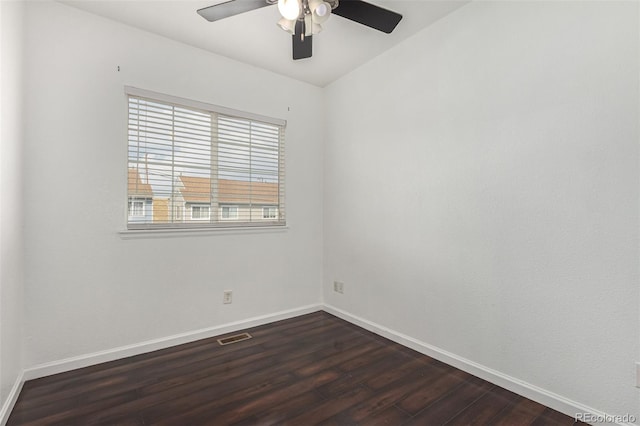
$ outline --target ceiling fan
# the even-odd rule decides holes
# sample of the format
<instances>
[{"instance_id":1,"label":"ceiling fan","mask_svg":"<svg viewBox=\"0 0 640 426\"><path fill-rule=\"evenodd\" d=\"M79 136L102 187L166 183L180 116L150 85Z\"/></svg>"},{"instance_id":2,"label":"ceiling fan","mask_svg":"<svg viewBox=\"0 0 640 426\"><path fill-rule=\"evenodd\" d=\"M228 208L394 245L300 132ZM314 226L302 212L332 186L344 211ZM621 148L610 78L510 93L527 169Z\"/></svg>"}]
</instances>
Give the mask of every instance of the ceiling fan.
<instances>
[{"instance_id":1,"label":"ceiling fan","mask_svg":"<svg viewBox=\"0 0 640 426\"><path fill-rule=\"evenodd\" d=\"M215 21L271 5L277 4L282 17L278 22L278 26L292 35L293 56L294 60L312 57L312 36L322 30L321 24L327 21L331 13L386 33L391 33L402 19L402 15L361 0L231 0L222 3L197 10L199 15L211 22Z\"/></svg>"}]
</instances>

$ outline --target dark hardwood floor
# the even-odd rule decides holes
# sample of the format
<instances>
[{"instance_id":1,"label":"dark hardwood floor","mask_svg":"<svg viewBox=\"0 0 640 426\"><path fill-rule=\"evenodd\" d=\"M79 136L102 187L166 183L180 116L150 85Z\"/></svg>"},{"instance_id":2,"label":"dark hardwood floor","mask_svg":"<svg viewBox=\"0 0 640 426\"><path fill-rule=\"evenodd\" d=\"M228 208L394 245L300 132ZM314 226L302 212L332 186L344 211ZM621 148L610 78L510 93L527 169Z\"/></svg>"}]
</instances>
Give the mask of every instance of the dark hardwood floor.
<instances>
[{"instance_id":1,"label":"dark hardwood floor","mask_svg":"<svg viewBox=\"0 0 640 426\"><path fill-rule=\"evenodd\" d=\"M7 425L224 425L228 424L247 425L287 424L292 425L463 425L478 424L501 425L572 425L574 419L371 333L323 312L315 313L250 329L251 339L221 347L213 338L26 382Z\"/></svg>"}]
</instances>

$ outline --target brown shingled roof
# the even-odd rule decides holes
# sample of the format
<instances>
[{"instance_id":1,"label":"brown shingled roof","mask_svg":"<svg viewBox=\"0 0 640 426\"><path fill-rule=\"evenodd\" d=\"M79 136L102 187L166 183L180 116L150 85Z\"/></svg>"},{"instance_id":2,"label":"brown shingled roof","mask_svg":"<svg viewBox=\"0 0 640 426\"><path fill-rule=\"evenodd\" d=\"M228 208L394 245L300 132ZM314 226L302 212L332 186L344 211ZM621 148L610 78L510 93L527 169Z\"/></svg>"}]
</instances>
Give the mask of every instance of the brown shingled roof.
<instances>
[{"instance_id":1,"label":"brown shingled roof","mask_svg":"<svg viewBox=\"0 0 640 426\"><path fill-rule=\"evenodd\" d=\"M153 197L153 193L151 185L147 183L143 183L141 179L137 169L133 168L128 168L128 196L145 197Z\"/></svg>"},{"instance_id":2,"label":"brown shingled roof","mask_svg":"<svg viewBox=\"0 0 640 426\"><path fill-rule=\"evenodd\" d=\"M278 187L277 183L260 182L252 182L236 180L218 179L218 185L219 203L230 204L249 204L250 200L253 204L278 204ZM180 188L181 194L186 202L197 203L211 203L210 195L211 181L209 178L189 176L179 176L184 187Z\"/></svg>"}]
</instances>

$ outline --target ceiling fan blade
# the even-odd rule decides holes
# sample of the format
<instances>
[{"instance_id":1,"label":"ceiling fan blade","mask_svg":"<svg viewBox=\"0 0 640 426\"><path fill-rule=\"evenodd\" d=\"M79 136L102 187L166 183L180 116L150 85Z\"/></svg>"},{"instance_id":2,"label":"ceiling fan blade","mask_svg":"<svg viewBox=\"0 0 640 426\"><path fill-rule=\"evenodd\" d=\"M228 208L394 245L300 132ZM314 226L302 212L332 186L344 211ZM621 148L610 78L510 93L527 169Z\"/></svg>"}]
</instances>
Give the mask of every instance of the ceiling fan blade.
<instances>
[{"instance_id":1,"label":"ceiling fan blade","mask_svg":"<svg viewBox=\"0 0 640 426\"><path fill-rule=\"evenodd\" d=\"M214 5L197 10L197 13L207 20L211 22L215 21L253 10L261 8L266 6L270 6L271 4L264 0L231 0L226 2Z\"/></svg>"},{"instance_id":2,"label":"ceiling fan blade","mask_svg":"<svg viewBox=\"0 0 640 426\"><path fill-rule=\"evenodd\" d=\"M312 56L312 35L305 36L305 23L301 20L297 20L295 24L295 31L292 36L293 58L295 60L301 59L308 58Z\"/></svg>"},{"instance_id":3,"label":"ceiling fan blade","mask_svg":"<svg viewBox=\"0 0 640 426\"><path fill-rule=\"evenodd\" d=\"M337 8L332 10L332 14L338 15L351 20L386 33L391 33L395 28L402 18L400 14L374 5L361 0L340 0Z\"/></svg>"}]
</instances>

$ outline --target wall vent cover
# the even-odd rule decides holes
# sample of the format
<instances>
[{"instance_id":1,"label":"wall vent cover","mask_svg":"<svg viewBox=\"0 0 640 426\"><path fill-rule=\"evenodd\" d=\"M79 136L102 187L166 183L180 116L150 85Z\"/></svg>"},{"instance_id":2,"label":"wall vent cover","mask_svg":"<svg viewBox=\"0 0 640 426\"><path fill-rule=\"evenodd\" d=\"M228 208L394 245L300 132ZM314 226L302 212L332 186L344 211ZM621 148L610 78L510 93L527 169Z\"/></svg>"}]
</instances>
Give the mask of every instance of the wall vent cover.
<instances>
[{"instance_id":1,"label":"wall vent cover","mask_svg":"<svg viewBox=\"0 0 640 426\"><path fill-rule=\"evenodd\" d=\"M226 345L239 342L245 340L252 338L250 334L245 332L240 334L218 339L217 340L220 345Z\"/></svg>"}]
</instances>

